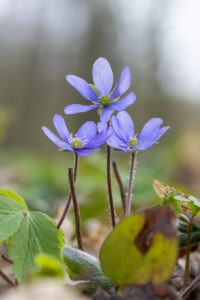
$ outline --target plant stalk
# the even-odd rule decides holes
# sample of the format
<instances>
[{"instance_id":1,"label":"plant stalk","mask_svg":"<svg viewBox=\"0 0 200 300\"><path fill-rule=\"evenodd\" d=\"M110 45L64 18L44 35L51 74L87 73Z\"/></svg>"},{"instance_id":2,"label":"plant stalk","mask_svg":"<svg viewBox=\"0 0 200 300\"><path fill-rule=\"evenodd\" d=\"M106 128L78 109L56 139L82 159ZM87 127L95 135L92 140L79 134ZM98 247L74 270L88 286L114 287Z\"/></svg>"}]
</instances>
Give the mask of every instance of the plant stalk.
<instances>
[{"instance_id":1,"label":"plant stalk","mask_svg":"<svg viewBox=\"0 0 200 300\"><path fill-rule=\"evenodd\" d=\"M111 148L107 143L107 184L108 190L109 202L111 215L112 227L114 228L116 226L115 211L113 197L112 190L111 173ZM107 127L110 127L110 119L107 123Z\"/></svg>"},{"instance_id":2,"label":"plant stalk","mask_svg":"<svg viewBox=\"0 0 200 300\"><path fill-rule=\"evenodd\" d=\"M129 180L128 191L126 207L126 216L130 215L131 208L131 204L132 190L133 186L134 170L135 162L136 152L132 152L134 153L131 153L131 158L130 173Z\"/></svg>"},{"instance_id":3,"label":"plant stalk","mask_svg":"<svg viewBox=\"0 0 200 300\"><path fill-rule=\"evenodd\" d=\"M72 194L70 190L68 197L65 208L64 209L63 213L57 225L57 229L59 229L61 226L65 218L69 208L71 202L72 196ZM74 183L76 180L78 169L78 156L76 152L75 151L74 158Z\"/></svg>"},{"instance_id":4,"label":"plant stalk","mask_svg":"<svg viewBox=\"0 0 200 300\"><path fill-rule=\"evenodd\" d=\"M107 145L107 180L108 192L110 208L111 215L112 227L114 228L116 225L115 215L115 211L113 197L112 191L111 174L111 149L109 145Z\"/></svg>"},{"instance_id":5,"label":"plant stalk","mask_svg":"<svg viewBox=\"0 0 200 300\"><path fill-rule=\"evenodd\" d=\"M180 292L180 298L183 299L192 291L193 287L197 284L200 279L200 275L198 275L190 284L181 294Z\"/></svg>"},{"instance_id":6,"label":"plant stalk","mask_svg":"<svg viewBox=\"0 0 200 300\"><path fill-rule=\"evenodd\" d=\"M126 212L126 196L124 187L119 171L117 165L115 161L112 162L112 163L115 176L119 187L121 198L122 205L124 212L124 216Z\"/></svg>"},{"instance_id":7,"label":"plant stalk","mask_svg":"<svg viewBox=\"0 0 200 300\"><path fill-rule=\"evenodd\" d=\"M189 269L190 250L191 244L191 237L193 221L194 216L193 215L191 219L189 223L188 221L188 233L187 238L186 253L185 270L184 274L184 278L183 291L186 288L188 279Z\"/></svg>"},{"instance_id":8,"label":"plant stalk","mask_svg":"<svg viewBox=\"0 0 200 300\"><path fill-rule=\"evenodd\" d=\"M81 225L80 211L79 206L77 199L77 196L75 188L75 184L74 180L73 169L71 168L68 169L68 174L70 186L72 197L74 209L75 218L76 226L76 233L78 245L78 248L81 250L83 250L82 236Z\"/></svg>"}]
</instances>

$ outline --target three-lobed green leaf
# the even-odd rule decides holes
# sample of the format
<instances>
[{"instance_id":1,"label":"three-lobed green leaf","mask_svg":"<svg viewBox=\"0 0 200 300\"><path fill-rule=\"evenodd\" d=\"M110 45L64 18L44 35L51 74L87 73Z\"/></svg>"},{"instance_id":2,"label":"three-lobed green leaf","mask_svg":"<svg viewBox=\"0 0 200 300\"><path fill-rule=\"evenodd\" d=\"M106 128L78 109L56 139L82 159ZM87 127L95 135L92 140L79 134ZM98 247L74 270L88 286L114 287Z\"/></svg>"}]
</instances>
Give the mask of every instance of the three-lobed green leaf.
<instances>
[{"instance_id":1,"label":"three-lobed green leaf","mask_svg":"<svg viewBox=\"0 0 200 300\"><path fill-rule=\"evenodd\" d=\"M25 207L23 203L23 199L21 198L17 195L9 191L5 190L0 190L0 240L2 241L13 235L18 229L21 223L22 218L24 213L26 212Z\"/></svg>"},{"instance_id":2,"label":"three-lobed green leaf","mask_svg":"<svg viewBox=\"0 0 200 300\"><path fill-rule=\"evenodd\" d=\"M30 270L35 263L34 259L36 255L40 253L44 253L55 256L57 258L59 258L59 252L60 254L59 245L59 233L53 222L49 220L49 219L46 215L39 212L30 212L22 221L20 226L18 230L10 239L10 244L8 245L8 249L10 258L16 260L13 266L13 270L18 281L21 281L29 270Z\"/></svg>"},{"instance_id":3,"label":"three-lobed green leaf","mask_svg":"<svg viewBox=\"0 0 200 300\"><path fill-rule=\"evenodd\" d=\"M35 265L35 259L36 255L43 253L59 258L61 247L62 242L63 244L62 232L56 228L56 223L48 216L40 212L29 212L24 200L16 194L7 190L0 190L0 240L7 240L9 237L8 250L10 258L14 260L13 269L17 280L20 282L24 277Z\"/></svg>"}]
</instances>

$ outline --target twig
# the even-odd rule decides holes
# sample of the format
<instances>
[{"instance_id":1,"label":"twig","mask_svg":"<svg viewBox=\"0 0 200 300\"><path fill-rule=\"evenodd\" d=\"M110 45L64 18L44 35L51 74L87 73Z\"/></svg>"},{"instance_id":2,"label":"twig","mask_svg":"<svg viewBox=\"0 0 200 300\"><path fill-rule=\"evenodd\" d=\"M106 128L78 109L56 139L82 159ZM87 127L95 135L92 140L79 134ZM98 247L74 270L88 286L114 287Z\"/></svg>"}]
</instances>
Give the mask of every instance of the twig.
<instances>
[{"instance_id":1,"label":"twig","mask_svg":"<svg viewBox=\"0 0 200 300\"><path fill-rule=\"evenodd\" d=\"M197 284L200 279L200 273L190 284L185 290L184 289L182 293L180 293L180 298L184 298L183 299L192 291L193 287Z\"/></svg>"},{"instance_id":2,"label":"twig","mask_svg":"<svg viewBox=\"0 0 200 300\"><path fill-rule=\"evenodd\" d=\"M57 225L57 229L59 229L61 226L65 218L69 208L71 202L72 196L71 192L70 190L68 197L66 205L62 215ZM78 156L76 152L75 151L74 162L74 183L76 180L78 168Z\"/></svg>"},{"instance_id":3,"label":"twig","mask_svg":"<svg viewBox=\"0 0 200 300\"><path fill-rule=\"evenodd\" d=\"M3 259L11 264L13 264L13 261L7 257L3 254L1 255L2 259Z\"/></svg>"},{"instance_id":4,"label":"twig","mask_svg":"<svg viewBox=\"0 0 200 300\"><path fill-rule=\"evenodd\" d=\"M7 281L10 285L15 286L15 283L3 272L0 268L0 274L2 277L3 278Z\"/></svg>"},{"instance_id":5,"label":"twig","mask_svg":"<svg viewBox=\"0 0 200 300\"><path fill-rule=\"evenodd\" d=\"M125 215L126 209L126 197L123 183L118 169L117 165L115 161L112 162L112 163L115 176L120 190L121 199L124 212Z\"/></svg>"},{"instance_id":6,"label":"twig","mask_svg":"<svg viewBox=\"0 0 200 300\"><path fill-rule=\"evenodd\" d=\"M73 169L71 168L68 169L68 174L70 186L71 191L72 195L73 204L74 208L75 219L76 225L76 234L77 238L78 246L80 250L83 250L82 238L81 223L80 213L79 204L78 204L76 192L74 182Z\"/></svg>"}]
</instances>

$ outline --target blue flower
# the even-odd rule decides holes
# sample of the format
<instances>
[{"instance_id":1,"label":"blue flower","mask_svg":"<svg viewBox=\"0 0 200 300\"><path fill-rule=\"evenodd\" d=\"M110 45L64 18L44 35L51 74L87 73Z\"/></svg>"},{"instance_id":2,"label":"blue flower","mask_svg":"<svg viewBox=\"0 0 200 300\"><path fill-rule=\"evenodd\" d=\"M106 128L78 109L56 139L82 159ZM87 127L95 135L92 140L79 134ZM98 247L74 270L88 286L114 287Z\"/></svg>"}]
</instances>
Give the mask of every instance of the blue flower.
<instances>
[{"instance_id":1,"label":"blue flower","mask_svg":"<svg viewBox=\"0 0 200 300\"><path fill-rule=\"evenodd\" d=\"M153 118L148 121L144 126L141 132L138 137L136 135L134 131L134 124L131 118L127 112L123 111L118 113L117 116L113 116L111 122L113 130L113 134L108 137L107 142L109 146L128 152L128 151L133 152L139 150L145 150L153 146L158 140L170 127L168 126L161 128L160 127L163 122L161 118Z\"/></svg>"},{"instance_id":2,"label":"blue flower","mask_svg":"<svg viewBox=\"0 0 200 300\"><path fill-rule=\"evenodd\" d=\"M53 133L46 127L42 125L42 128L47 137L62 150L67 151L76 152L78 156L87 156L97 152L99 150L93 151L89 151L95 149L96 149L104 144L108 136L112 131L108 130L97 134L97 128L96 124L92 121L88 121L83 124L74 136L70 134L68 130L64 119L61 115L55 114L53 118L54 125L57 131L60 138Z\"/></svg>"},{"instance_id":3,"label":"blue flower","mask_svg":"<svg viewBox=\"0 0 200 300\"><path fill-rule=\"evenodd\" d=\"M101 121L106 122L109 120L111 115L114 110L120 111L124 110L135 102L136 97L134 93L132 92L127 95L119 100L120 96L126 92L129 88L131 83L131 75L130 70L128 66L124 67L121 73L120 80L112 92L113 80L113 73L110 65L108 61L104 58L100 57L94 62L93 67L92 73L93 77L94 85L90 85L83 79L77 76L73 75L67 75L66 80L86 99L92 102L92 105L87 105L73 104L68 106L64 109L65 114L72 114L84 112L92 110L96 108L99 109Z\"/></svg>"}]
</instances>

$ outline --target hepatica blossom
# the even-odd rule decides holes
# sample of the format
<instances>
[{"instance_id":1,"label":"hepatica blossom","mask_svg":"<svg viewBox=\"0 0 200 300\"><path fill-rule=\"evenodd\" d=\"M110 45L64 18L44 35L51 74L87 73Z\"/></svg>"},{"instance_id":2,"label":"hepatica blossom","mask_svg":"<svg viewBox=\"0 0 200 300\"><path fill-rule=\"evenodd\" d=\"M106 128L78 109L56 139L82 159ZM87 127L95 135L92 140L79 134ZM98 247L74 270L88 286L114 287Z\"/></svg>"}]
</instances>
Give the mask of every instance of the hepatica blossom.
<instances>
[{"instance_id":1,"label":"hepatica blossom","mask_svg":"<svg viewBox=\"0 0 200 300\"><path fill-rule=\"evenodd\" d=\"M105 143L107 136L112 131L108 129L108 130L97 134L97 128L96 124L92 121L88 121L82 125L75 135L70 134L68 130L64 119L61 115L55 114L53 118L54 125L58 133L59 137L58 137L53 133L46 127L42 125L42 128L47 137L62 150L67 151L76 152L78 156L87 156L97 152L99 150L89 151L96 149Z\"/></svg>"},{"instance_id":2,"label":"hepatica blossom","mask_svg":"<svg viewBox=\"0 0 200 300\"><path fill-rule=\"evenodd\" d=\"M122 111L134 103L136 98L135 94L131 92L127 95L121 99L119 98L129 89L131 82L131 75L130 70L128 66L124 67L121 73L120 80L112 92L113 82L113 73L110 65L108 61L104 58L100 57L94 62L92 72L93 77L94 85L90 85L83 79L77 76L73 75L67 75L66 80L86 99L93 103L90 105L86 105L74 104L70 105L65 108L65 114L72 114L84 112L89 111L95 109L99 109L101 121L106 122L108 121L111 115L114 110L118 111Z\"/></svg>"},{"instance_id":3,"label":"hepatica blossom","mask_svg":"<svg viewBox=\"0 0 200 300\"><path fill-rule=\"evenodd\" d=\"M155 144L159 139L170 127L168 126L161 128L160 127L163 122L161 118L153 118L148 121L144 126L141 132L138 137L135 133L134 128L134 124L131 118L127 112L123 111L118 113L117 116L113 116L111 121L113 129L113 134L107 138L107 142L111 147L116 148L122 150L126 152L132 152L139 150L145 150L149 148Z\"/></svg>"}]
</instances>

